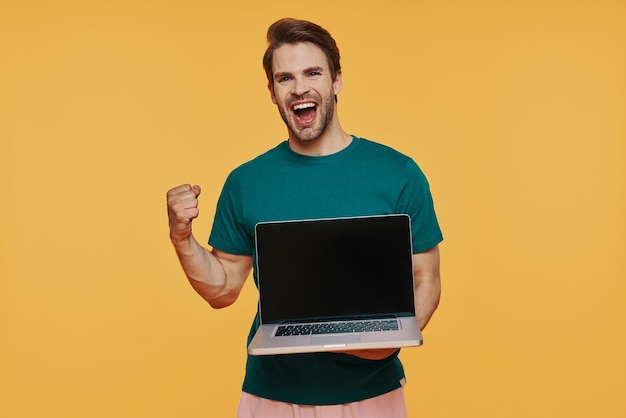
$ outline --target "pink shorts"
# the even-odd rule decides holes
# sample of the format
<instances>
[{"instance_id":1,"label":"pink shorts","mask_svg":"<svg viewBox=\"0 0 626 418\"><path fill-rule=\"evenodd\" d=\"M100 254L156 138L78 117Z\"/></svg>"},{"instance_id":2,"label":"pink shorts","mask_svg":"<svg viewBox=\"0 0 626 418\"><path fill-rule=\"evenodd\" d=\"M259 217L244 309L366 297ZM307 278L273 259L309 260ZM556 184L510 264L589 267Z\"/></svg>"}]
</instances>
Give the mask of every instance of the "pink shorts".
<instances>
[{"instance_id":1,"label":"pink shorts","mask_svg":"<svg viewBox=\"0 0 626 418\"><path fill-rule=\"evenodd\" d=\"M290 404L262 398L243 392L239 403L238 418L382 418L406 418L407 414L403 388L399 388L388 393L372 398L361 401L346 404L322 406L314 406Z\"/></svg>"}]
</instances>

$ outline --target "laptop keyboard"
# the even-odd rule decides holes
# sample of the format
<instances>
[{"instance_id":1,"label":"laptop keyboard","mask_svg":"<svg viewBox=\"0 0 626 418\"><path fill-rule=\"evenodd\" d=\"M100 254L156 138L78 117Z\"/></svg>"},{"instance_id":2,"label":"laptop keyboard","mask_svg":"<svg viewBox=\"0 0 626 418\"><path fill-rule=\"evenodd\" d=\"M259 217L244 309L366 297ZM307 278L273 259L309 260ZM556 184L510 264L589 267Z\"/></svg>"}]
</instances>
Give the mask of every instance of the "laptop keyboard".
<instances>
[{"instance_id":1,"label":"laptop keyboard","mask_svg":"<svg viewBox=\"0 0 626 418\"><path fill-rule=\"evenodd\" d=\"M373 320L371 321L339 322L327 323L300 324L280 325L277 330L275 336L309 335L347 333L362 332L395 331L399 329L397 320Z\"/></svg>"}]
</instances>

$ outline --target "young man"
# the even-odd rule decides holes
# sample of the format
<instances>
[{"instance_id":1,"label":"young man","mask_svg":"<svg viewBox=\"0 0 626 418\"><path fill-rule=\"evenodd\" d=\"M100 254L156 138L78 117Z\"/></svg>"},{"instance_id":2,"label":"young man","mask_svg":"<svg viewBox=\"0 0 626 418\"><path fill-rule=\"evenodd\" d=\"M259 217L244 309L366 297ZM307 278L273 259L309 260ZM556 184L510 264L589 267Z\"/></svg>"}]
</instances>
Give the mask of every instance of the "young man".
<instances>
[{"instance_id":1,"label":"young man","mask_svg":"<svg viewBox=\"0 0 626 418\"><path fill-rule=\"evenodd\" d=\"M333 39L326 30L310 22L284 18L271 25L268 31L268 47L263 60L271 97L288 129L288 140L233 171L229 176L221 193L209 242L212 250L204 249L193 236L191 223L198 215L199 186L183 185L170 190L167 194L170 236L185 273L194 289L214 308L226 307L235 302L253 266L254 226L263 221L405 213L410 215L412 220L415 297L418 321L423 330L439 303L440 289L438 244L442 239L427 181L413 160L385 146L345 133L338 121L336 96L342 90L342 76L338 49ZM308 416L359 417L405 417L406 412L402 387L405 380L397 349L385 349L274 356L248 356L238 417L304 417ZM250 339L259 325L258 313L251 327Z\"/></svg>"}]
</instances>

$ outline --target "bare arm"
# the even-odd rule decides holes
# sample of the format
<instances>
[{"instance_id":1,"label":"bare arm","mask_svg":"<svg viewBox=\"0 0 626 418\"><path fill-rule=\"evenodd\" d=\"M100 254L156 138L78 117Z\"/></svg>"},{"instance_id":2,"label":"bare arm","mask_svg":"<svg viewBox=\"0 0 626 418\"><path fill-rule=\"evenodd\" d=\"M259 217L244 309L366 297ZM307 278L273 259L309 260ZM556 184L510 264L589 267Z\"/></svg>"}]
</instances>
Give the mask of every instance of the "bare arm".
<instances>
[{"instance_id":1,"label":"bare arm","mask_svg":"<svg viewBox=\"0 0 626 418\"><path fill-rule=\"evenodd\" d=\"M238 297L252 267L252 257L229 254L218 250L210 251L199 244L192 234L192 221L199 215L198 204L198 197L201 191L199 186L182 185L167 192L167 199L170 237L182 267L193 288L214 308L221 308L231 305Z\"/></svg>"},{"instance_id":2,"label":"bare arm","mask_svg":"<svg viewBox=\"0 0 626 418\"><path fill-rule=\"evenodd\" d=\"M440 255L438 245L429 250L419 253L413 255L416 314L421 330L425 328L439 304L441 290L440 277Z\"/></svg>"}]
</instances>

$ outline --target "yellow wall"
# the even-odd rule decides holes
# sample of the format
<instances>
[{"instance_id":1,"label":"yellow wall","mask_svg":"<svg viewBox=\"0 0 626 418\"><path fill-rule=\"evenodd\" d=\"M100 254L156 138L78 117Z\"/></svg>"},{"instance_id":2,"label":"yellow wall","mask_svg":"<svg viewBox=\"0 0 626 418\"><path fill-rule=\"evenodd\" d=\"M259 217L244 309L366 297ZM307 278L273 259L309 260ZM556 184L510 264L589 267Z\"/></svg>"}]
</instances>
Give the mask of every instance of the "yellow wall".
<instances>
[{"instance_id":1,"label":"yellow wall","mask_svg":"<svg viewBox=\"0 0 626 418\"><path fill-rule=\"evenodd\" d=\"M201 216L194 229L203 240L209 234L215 201L228 170L286 138L285 129L269 99L260 62L267 25L288 15L317 21L334 34L342 51L345 84L339 100L341 120L347 131L383 142L413 156L428 175L446 240L442 246L443 300L427 331L425 346L403 351L408 377L407 396L411 417L626 417L626 306L626 4L623 0L439 1L358 2L288 2L228 1L217 7L209 1L1 1L0 6L0 417L234 417L243 371L245 338L255 303L254 287L248 285L235 307L213 312L188 286L168 241L165 190L185 181L202 184Z\"/></svg>"}]
</instances>

